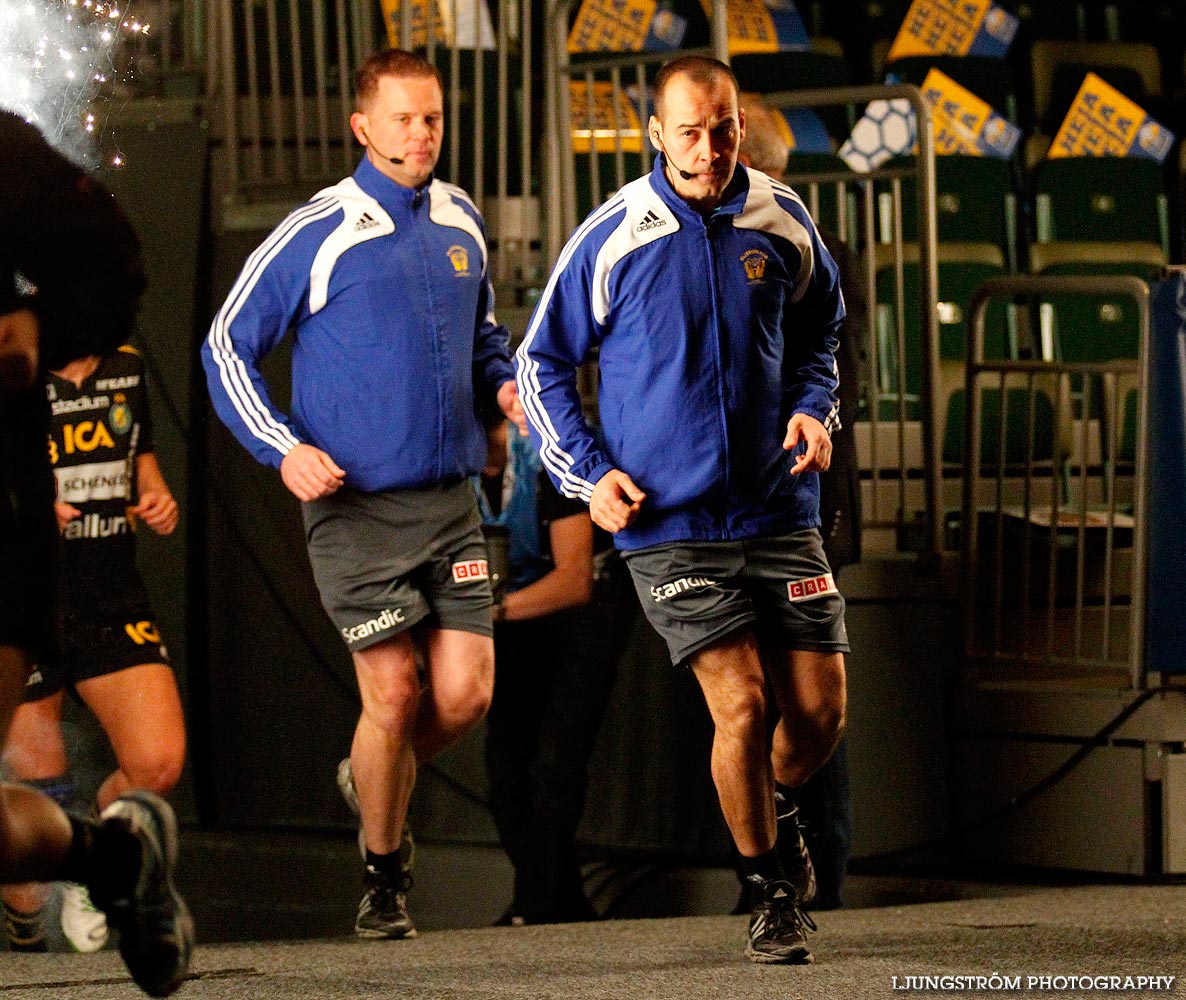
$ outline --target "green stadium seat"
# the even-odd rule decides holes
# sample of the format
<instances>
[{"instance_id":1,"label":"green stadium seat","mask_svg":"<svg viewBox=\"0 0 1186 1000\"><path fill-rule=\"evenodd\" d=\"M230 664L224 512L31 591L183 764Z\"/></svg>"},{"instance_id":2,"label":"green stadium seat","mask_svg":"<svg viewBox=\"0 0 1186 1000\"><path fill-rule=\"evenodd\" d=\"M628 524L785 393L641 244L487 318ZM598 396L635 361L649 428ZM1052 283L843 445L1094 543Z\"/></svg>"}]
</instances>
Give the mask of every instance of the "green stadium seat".
<instances>
[{"instance_id":1,"label":"green stadium seat","mask_svg":"<svg viewBox=\"0 0 1186 1000\"><path fill-rule=\"evenodd\" d=\"M1035 167L1033 177L1037 242L1064 241L1137 241L1158 243L1166 256L1169 250L1169 213L1161 166L1153 160L1131 157L1067 157L1044 160Z\"/></svg>"},{"instance_id":2,"label":"green stadium seat","mask_svg":"<svg viewBox=\"0 0 1186 1000\"><path fill-rule=\"evenodd\" d=\"M1011 162L993 157L946 155L935 157L936 187L936 219L939 242L968 243L993 243L1001 249L1011 271L1017 268L1017 199L1015 195ZM917 239L917 214L914 177L901 179L902 219L902 239L908 243ZM877 185L878 211L878 240L884 243L892 242L892 185L888 180ZM885 168L914 168L915 157L896 157L885 164Z\"/></svg>"},{"instance_id":3,"label":"green stadium seat","mask_svg":"<svg viewBox=\"0 0 1186 1000\"><path fill-rule=\"evenodd\" d=\"M1009 64L1005 60L983 56L920 55L900 58L886 64L884 73L895 75L901 82L921 85L932 68L937 69L964 87L1011 121L1016 121L1018 112L1016 89L1012 80Z\"/></svg>"},{"instance_id":4,"label":"green stadium seat","mask_svg":"<svg viewBox=\"0 0 1186 1000\"><path fill-rule=\"evenodd\" d=\"M920 281L917 244L904 244L902 274L905 357L899 352L896 301L896 270L891 246L878 245L875 252L876 296L874 319L878 349L879 413L886 419L897 419L900 370L904 376L906 410L908 418L917 419L922 380L922 330L919 309ZM1003 253L992 244L939 244L938 257L940 358L963 363L967 341L967 307L976 288L987 278L1007 274ZM986 319L986 358L1013 358L1017 353L1011 317L1004 301L990 303Z\"/></svg>"},{"instance_id":5,"label":"green stadium seat","mask_svg":"<svg viewBox=\"0 0 1186 1000\"><path fill-rule=\"evenodd\" d=\"M1089 362L1137 358L1140 338L1139 318L1135 301L1123 294L1103 294L1098 296L1043 296L1040 312L1042 356L1064 361ZM1167 258L1156 243L1078 243L1054 242L1033 244L1030 251L1031 273L1046 275L1083 275L1087 276L1132 275L1147 279L1165 265Z\"/></svg>"}]
</instances>

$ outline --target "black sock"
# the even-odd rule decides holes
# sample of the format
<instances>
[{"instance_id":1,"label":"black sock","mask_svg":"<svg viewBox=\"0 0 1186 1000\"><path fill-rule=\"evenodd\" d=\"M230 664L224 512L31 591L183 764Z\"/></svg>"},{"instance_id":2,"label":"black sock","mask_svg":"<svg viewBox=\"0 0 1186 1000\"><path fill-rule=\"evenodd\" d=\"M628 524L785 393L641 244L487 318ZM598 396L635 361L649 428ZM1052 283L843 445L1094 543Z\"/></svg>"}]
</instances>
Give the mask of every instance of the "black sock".
<instances>
[{"instance_id":1,"label":"black sock","mask_svg":"<svg viewBox=\"0 0 1186 1000\"><path fill-rule=\"evenodd\" d=\"M403 875L400 853L398 849L389 853L379 854L372 851L368 848L366 852L365 863L368 872L373 871L383 879L401 883Z\"/></svg>"},{"instance_id":2,"label":"black sock","mask_svg":"<svg viewBox=\"0 0 1186 1000\"><path fill-rule=\"evenodd\" d=\"M770 881L784 881L785 877L781 863L776 850L772 849L755 857L748 857L741 854L741 862L746 881L752 883L758 884Z\"/></svg>"},{"instance_id":3,"label":"black sock","mask_svg":"<svg viewBox=\"0 0 1186 1000\"><path fill-rule=\"evenodd\" d=\"M64 881L88 883L95 868L92 858L95 852L95 838L99 828L97 822L67 813L71 825L72 835L70 847L61 872L61 876Z\"/></svg>"}]
</instances>

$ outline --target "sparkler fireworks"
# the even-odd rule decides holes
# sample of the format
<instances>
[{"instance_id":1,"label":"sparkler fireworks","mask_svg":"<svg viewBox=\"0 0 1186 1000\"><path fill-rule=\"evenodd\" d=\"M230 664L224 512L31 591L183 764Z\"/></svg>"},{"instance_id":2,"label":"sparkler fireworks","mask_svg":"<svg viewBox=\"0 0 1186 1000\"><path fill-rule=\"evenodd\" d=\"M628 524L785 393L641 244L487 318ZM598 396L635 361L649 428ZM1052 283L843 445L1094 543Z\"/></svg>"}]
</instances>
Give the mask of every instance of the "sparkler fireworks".
<instances>
[{"instance_id":1,"label":"sparkler fireworks","mask_svg":"<svg viewBox=\"0 0 1186 1000\"><path fill-rule=\"evenodd\" d=\"M128 38L148 33L149 25L137 20L126 4L104 0L0 0L0 106L16 112L38 127L59 151L85 165L93 165L97 157L96 136L105 131L104 103L110 101L112 86L128 73L117 68L117 49ZM114 166L123 161L117 153L103 158Z\"/></svg>"}]
</instances>

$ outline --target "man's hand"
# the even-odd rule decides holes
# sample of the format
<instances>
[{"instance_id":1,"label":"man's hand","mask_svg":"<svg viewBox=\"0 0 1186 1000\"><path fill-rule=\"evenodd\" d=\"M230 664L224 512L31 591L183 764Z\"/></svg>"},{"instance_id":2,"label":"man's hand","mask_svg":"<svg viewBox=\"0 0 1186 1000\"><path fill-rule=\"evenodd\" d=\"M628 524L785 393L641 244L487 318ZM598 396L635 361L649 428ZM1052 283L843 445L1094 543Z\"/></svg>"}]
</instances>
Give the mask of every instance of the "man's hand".
<instances>
[{"instance_id":1,"label":"man's hand","mask_svg":"<svg viewBox=\"0 0 1186 1000\"><path fill-rule=\"evenodd\" d=\"M343 484L346 473L332 459L327 453L311 445L301 443L295 446L283 458L280 468L281 477L287 488L300 500L306 502L330 495L338 490Z\"/></svg>"},{"instance_id":2,"label":"man's hand","mask_svg":"<svg viewBox=\"0 0 1186 1000\"><path fill-rule=\"evenodd\" d=\"M512 380L504 383L499 389L496 397L499 406L508 419L516 425L521 436L528 436L527 420L517 389L516 383Z\"/></svg>"},{"instance_id":3,"label":"man's hand","mask_svg":"<svg viewBox=\"0 0 1186 1000\"><path fill-rule=\"evenodd\" d=\"M637 487L625 472L612 468L594 486L590 502L590 515L595 524L612 533L616 533L632 524L637 518L646 494Z\"/></svg>"},{"instance_id":4,"label":"man's hand","mask_svg":"<svg viewBox=\"0 0 1186 1000\"><path fill-rule=\"evenodd\" d=\"M179 508L171 493L166 489L141 491L138 504L133 508L133 513L142 520L158 535L166 536L172 533L176 527L179 519Z\"/></svg>"},{"instance_id":5,"label":"man's hand","mask_svg":"<svg viewBox=\"0 0 1186 1000\"><path fill-rule=\"evenodd\" d=\"M792 450L802 441L806 443L806 450L796 460L790 471L791 476L807 471L824 472L830 467L832 448L830 438L823 424L816 418L804 413L795 413L788 423L787 433L782 446L784 450Z\"/></svg>"},{"instance_id":6,"label":"man's hand","mask_svg":"<svg viewBox=\"0 0 1186 1000\"><path fill-rule=\"evenodd\" d=\"M55 512L59 533L64 532L69 522L80 517L82 512L77 508L67 503L55 500L54 505Z\"/></svg>"}]
</instances>

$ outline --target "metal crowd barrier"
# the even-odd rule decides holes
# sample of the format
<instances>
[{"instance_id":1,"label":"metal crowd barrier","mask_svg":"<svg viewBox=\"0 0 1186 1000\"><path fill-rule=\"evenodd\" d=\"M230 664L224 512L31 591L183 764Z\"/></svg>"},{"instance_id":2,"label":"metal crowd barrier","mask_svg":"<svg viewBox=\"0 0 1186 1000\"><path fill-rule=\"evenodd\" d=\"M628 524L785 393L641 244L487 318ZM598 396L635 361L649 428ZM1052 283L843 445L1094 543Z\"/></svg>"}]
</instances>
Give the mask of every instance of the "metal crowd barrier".
<instances>
[{"instance_id":1,"label":"metal crowd barrier","mask_svg":"<svg viewBox=\"0 0 1186 1000\"><path fill-rule=\"evenodd\" d=\"M962 522L963 646L972 686L1074 684L1115 689L1143 687L1147 487L1146 411L1150 317L1148 284L1132 276L1106 277L1014 277L990 279L979 288L971 306L971 338L963 388L965 402ZM1137 303L1141 333L1138 359L1095 363L984 360L985 312L992 299L1029 300L1059 294L1129 296Z\"/></svg>"}]
</instances>

